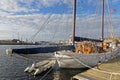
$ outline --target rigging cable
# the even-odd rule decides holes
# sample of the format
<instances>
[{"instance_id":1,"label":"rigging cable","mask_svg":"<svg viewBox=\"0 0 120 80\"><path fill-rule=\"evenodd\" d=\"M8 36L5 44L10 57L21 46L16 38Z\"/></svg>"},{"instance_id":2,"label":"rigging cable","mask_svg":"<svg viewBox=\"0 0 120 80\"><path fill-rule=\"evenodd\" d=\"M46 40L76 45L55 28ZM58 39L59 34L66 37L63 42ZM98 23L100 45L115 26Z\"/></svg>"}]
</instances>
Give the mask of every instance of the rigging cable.
<instances>
[{"instance_id":1,"label":"rigging cable","mask_svg":"<svg viewBox=\"0 0 120 80\"><path fill-rule=\"evenodd\" d=\"M109 79L110 77L110 80L112 80L112 76L115 75L120 75L120 73L118 72L113 72L101 70L93 68L92 67L87 65L81 61L77 58L75 58L77 57L73 55L73 56L70 57L75 60L75 61L88 68L95 71L102 73L109 74L110 75ZM119 54L114 54L114 56L117 56ZM61 58L63 58L62 56ZM105 55L106 57L106 54ZM64 55L63 54L63 56L64 56ZM98 55L98 57L99 57L99 56Z\"/></svg>"},{"instance_id":2,"label":"rigging cable","mask_svg":"<svg viewBox=\"0 0 120 80\"><path fill-rule=\"evenodd\" d=\"M53 33L53 37L51 37L52 42L54 38L55 38L56 34L58 31L58 27L60 27L60 24L62 20L63 16L64 15L61 15L61 19L59 23L55 28L55 32Z\"/></svg>"},{"instance_id":3,"label":"rigging cable","mask_svg":"<svg viewBox=\"0 0 120 80\"><path fill-rule=\"evenodd\" d=\"M53 37L51 38L53 42L53 39L55 38L56 34L58 32L58 28L60 28L60 23L62 23L64 16L63 14L61 14L61 19L60 21L55 29L55 32L53 33ZM62 10L62 13L64 13L64 10ZM65 37L65 38L67 38ZM60 30L60 29L59 30ZM62 30L62 29L61 29Z\"/></svg>"},{"instance_id":4,"label":"rigging cable","mask_svg":"<svg viewBox=\"0 0 120 80\"><path fill-rule=\"evenodd\" d=\"M33 41L34 39L39 32L41 31L44 26L47 27L44 25L47 25L50 21L50 19L52 15L50 12L50 14L44 23L42 24L40 29L31 37ZM59 3L55 4L57 5L61 4ZM54 8L53 12L55 10ZM63 0L59 0L61 1ZM54 15L53 14L53 16L54 16Z\"/></svg>"},{"instance_id":5,"label":"rigging cable","mask_svg":"<svg viewBox=\"0 0 120 80\"><path fill-rule=\"evenodd\" d=\"M68 19L67 21L68 17L67 16L66 23L66 33L64 37L64 41L67 40L68 30Z\"/></svg>"},{"instance_id":6,"label":"rigging cable","mask_svg":"<svg viewBox=\"0 0 120 80\"><path fill-rule=\"evenodd\" d=\"M44 29L49 22L52 15L51 13L47 18L45 22L44 22L36 33L31 37L32 41L34 40L34 39L37 35L42 29L43 27Z\"/></svg>"},{"instance_id":7,"label":"rigging cable","mask_svg":"<svg viewBox=\"0 0 120 80\"><path fill-rule=\"evenodd\" d=\"M95 21L94 27L99 27L97 23L97 21L100 19L96 19L100 17L98 15L100 8L99 7L99 3L101 2L96 1L96 8L95 13L95 17L94 21ZM99 33L100 31L99 30L101 29L97 28L97 32ZM97 37L98 36L100 35L96 33L95 37L96 36ZM98 38L99 38L100 37L98 37Z\"/></svg>"},{"instance_id":8,"label":"rigging cable","mask_svg":"<svg viewBox=\"0 0 120 80\"><path fill-rule=\"evenodd\" d=\"M91 37L90 32L91 34L90 29L86 29L89 31L86 31L85 35L87 35L85 36L90 38ZM88 17L86 21L87 26L89 26L92 21L89 20L89 17L91 17L91 15L88 15ZM90 10L88 8L88 14L90 14Z\"/></svg>"},{"instance_id":9,"label":"rigging cable","mask_svg":"<svg viewBox=\"0 0 120 80\"><path fill-rule=\"evenodd\" d=\"M44 80L44 79L54 68L55 64L57 64L57 63L59 60L59 63L61 59L62 61L62 59L64 56L63 54L59 59L58 61L57 55L56 57L56 53L54 54L55 56L55 61L56 61L57 61L57 62L55 62L55 63L53 67L52 65L52 69L51 67L48 72L43 76L42 77L40 80ZM58 64L58 65L59 65L60 64Z\"/></svg>"},{"instance_id":10,"label":"rigging cable","mask_svg":"<svg viewBox=\"0 0 120 80\"><path fill-rule=\"evenodd\" d=\"M79 11L76 17L81 21L77 22L76 20L76 24L82 24L82 22L85 22L83 21L81 16L86 17L84 16L86 15L82 16L84 15L80 14L84 12L84 7L83 9L84 5L83 7L84 3L84 2L85 1L82 0L78 1L78 2L80 6L77 6L78 9L80 9L80 13ZM81 27L80 29L81 25L75 27L78 27L76 31L77 32L78 30L79 34L78 36L84 36L84 35L81 31ZM79 31L80 31L80 32L79 33Z\"/></svg>"},{"instance_id":11,"label":"rigging cable","mask_svg":"<svg viewBox=\"0 0 120 80\"><path fill-rule=\"evenodd\" d=\"M110 27L112 30L112 32L110 36L112 38L114 38L114 28L113 27L111 14L109 3L110 4L108 0L106 2L108 6L107 5L108 9L108 13L109 17Z\"/></svg>"},{"instance_id":12,"label":"rigging cable","mask_svg":"<svg viewBox=\"0 0 120 80\"><path fill-rule=\"evenodd\" d=\"M43 76L42 77L40 80L44 80L44 79L53 69L53 67Z\"/></svg>"},{"instance_id":13,"label":"rigging cable","mask_svg":"<svg viewBox=\"0 0 120 80\"><path fill-rule=\"evenodd\" d=\"M113 74L114 75L120 75L120 73L115 72L105 71L93 68L85 64L74 56L75 57L71 57L75 60L76 60L76 61L84 66L89 68L95 71L97 71L103 73L110 74L110 80L111 80Z\"/></svg>"}]
</instances>

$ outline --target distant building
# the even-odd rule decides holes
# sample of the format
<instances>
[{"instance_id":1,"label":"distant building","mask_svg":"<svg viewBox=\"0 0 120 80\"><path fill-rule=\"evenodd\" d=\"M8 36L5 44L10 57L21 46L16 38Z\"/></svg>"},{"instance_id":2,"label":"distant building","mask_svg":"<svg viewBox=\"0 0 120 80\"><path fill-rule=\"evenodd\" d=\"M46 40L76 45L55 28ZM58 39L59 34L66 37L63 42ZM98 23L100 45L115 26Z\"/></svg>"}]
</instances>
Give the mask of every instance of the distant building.
<instances>
[{"instance_id":1,"label":"distant building","mask_svg":"<svg viewBox=\"0 0 120 80\"><path fill-rule=\"evenodd\" d=\"M21 41L18 39L13 39L12 42L20 43Z\"/></svg>"}]
</instances>

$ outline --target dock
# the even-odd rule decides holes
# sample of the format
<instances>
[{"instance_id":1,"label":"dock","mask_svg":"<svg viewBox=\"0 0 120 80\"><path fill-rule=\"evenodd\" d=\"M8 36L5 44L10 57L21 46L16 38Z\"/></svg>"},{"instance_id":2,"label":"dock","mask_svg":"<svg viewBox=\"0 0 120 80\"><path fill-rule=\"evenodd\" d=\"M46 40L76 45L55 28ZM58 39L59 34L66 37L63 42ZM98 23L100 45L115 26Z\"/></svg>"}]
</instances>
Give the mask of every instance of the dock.
<instances>
[{"instance_id":1,"label":"dock","mask_svg":"<svg viewBox=\"0 0 120 80\"><path fill-rule=\"evenodd\" d=\"M73 76L71 80L120 80L120 56L117 56L117 57L107 62L101 64L86 71L82 73L76 74L78 75Z\"/></svg>"},{"instance_id":2,"label":"dock","mask_svg":"<svg viewBox=\"0 0 120 80\"><path fill-rule=\"evenodd\" d=\"M55 62L55 60L50 60L52 61L48 60L43 60L45 61L41 61L37 63L33 63L32 65L27 67L24 71L25 72L30 73L35 76L45 71L46 71L46 70L51 68L51 70L54 66Z\"/></svg>"}]
</instances>

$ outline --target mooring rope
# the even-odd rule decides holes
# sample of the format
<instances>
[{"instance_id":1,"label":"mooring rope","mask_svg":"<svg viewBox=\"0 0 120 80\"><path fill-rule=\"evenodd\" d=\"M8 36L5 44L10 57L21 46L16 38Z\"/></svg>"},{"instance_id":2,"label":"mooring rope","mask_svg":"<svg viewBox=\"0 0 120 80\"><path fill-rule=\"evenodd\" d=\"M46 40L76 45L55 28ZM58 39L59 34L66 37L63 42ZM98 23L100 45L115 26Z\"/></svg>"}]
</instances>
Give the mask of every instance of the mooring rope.
<instances>
[{"instance_id":1,"label":"mooring rope","mask_svg":"<svg viewBox=\"0 0 120 80\"><path fill-rule=\"evenodd\" d=\"M43 75L41 79L39 80L44 80L45 77L52 71L53 67L44 75Z\"/></svg>"},{"instance_id":2,"label":"mooring rope","mask_svg":"<svg viewBox=\"0 0 120 80\"><path fill-rule=\"evenodd\" d=\"M13 57L19 59L29 61L31 60L33 63L32 59L22 56L22 55L15 54L11 56L11 57L15 56Z\"/></svg>"},{"instance_id":3,"label":"mooring rope","mask_svg":"<svg viewBox=\"0 0 120 80\"><path fill-rule=\"evenodd\" d=\"M53 67L52 65L52 68L39 80L44 80L44 79L49 73L50 72L53 70L56 63L56 62L55 63ZM56 61L58 62L58 61L62 60L62 59L64 55L62 57L61 56L59 60L58 59L56 56L56 52L54 55L55 55L55 61Z\"/></svg>"},{"instance_id":4,"label":"mooring rope","mask_svg":"<svg viewBox=\"0 0 120 80\"><path fill-rule=\"evenodd\" d=\"M74 56L75 57L70 57L72 58L78 62L79 63L86 67L91 69L95 71L102 72L100 73L105 73L110 75L110 80L111 80L113 75L120 75L120 73L107 71L99 70L91 67L87 65L78 59Z\"/></svg>"}]
</instances>

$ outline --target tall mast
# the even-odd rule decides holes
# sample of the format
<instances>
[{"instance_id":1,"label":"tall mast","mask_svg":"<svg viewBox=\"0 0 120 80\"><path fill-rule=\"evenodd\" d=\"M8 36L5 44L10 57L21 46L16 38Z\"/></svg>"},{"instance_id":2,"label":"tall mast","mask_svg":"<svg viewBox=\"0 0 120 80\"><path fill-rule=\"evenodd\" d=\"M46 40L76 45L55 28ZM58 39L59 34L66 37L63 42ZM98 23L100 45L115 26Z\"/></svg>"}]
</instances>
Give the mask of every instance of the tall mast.
<instances>
[{"instance_id":1,"label":"tall mast","mask_svg":"<svg viewBox=\"0 0 120 80\"><path fill-rule=\"evenodd\" d=\"M104 40L104 0L102 0L102 40ZM103 42L102 45L103 47Z\"/></svg>"},{"instance_id":2,"label":"tall mast","mask_svg":"<svg viewBox=\"0 0 120 80\"><path fill-rule=\"evenodd\" d=\"M76 0L74 0L74 4L73 15L73 23L72 28L73 26L72 35L72 42L74 45L75 41L75 32L76 20Z\"/></svg>"}]
</instances>

